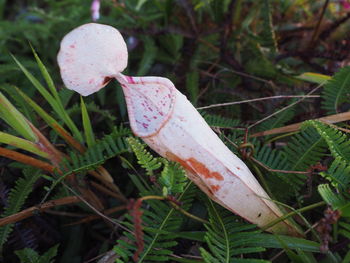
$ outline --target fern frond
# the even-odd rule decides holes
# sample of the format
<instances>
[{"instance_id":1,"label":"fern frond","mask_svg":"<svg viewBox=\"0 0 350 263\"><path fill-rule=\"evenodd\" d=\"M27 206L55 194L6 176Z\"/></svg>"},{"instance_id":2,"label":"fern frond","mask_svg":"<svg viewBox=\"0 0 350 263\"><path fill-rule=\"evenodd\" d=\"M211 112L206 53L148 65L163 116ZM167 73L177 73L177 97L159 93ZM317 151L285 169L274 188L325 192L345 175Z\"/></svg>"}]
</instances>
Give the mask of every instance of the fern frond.
<instances>
[{"instance_id":1,"label":"fern frond","mask_svg":"<svg viewBox=\"0 0 350 263\"><path fill-rule=\"evenodd\" d=\"M182 193L185 186L188 181L184 170L180 165L180 164L173 162L169 162L166 160L164 160L164 167L161 173L161 178L160 176L159 181L163 187L163 196L178 194L178 193Z\"/></svg>"},{"instance_id":2,"label":"fern frond","mask_svg":"<svg viewBox=\"0 0 350 263\"><path fill-rule=\"evenodd\" d=\"M57 254L58 250L58 245L56 245L52 247L42 255L41 256L34 250L30 248L23 248L25 249L15 251L15 253L19 258L22 263L52 263L54 258Z\"/></svg>"},{"instance_id":3,"label":"fern frond","mask_svg":"<svg viewBox=\"0 0 350 263\"><path fill-rule=\"evenodd\" d=\"M24 249L16 251L15 253L19 258L21 262L29 262L27 263L37 262L39 256L37 252L34 250L30 248L24 248Z\"/></svg>"},{"instance_id":4,"label":"fern frond","mask_svg":"<svg viewBox=\"0 0 350 263\"><path fill-rule=\"evenodd\" d=\"M339 223L339 232L338 230L339 234L340 234L344 236L348 239L350 239L350 223L342 221L340 222ZM345 261L344 261L342 262L347 262Z\"/></svg>"},{"instance_id":5,"label":"fern frond","mask_svg":"<svg viewBox=\"0 0 350 263\"><path fill-rule=\"evenodd\" d=\"M293 108L289 108L289 109L283 111L275 116L272 117L266 121L261 123L259 126L259 131L263 131L272 129L276 128L281 127L284 125L294 117L295 113L294 109Z\"/></svg>"},{"instance_id":6,"label":"fern frond","mask_svg":"<svg viewBox=\"0 0 350 263\"><path fill-rule=\"evenodd\" d=\"M320 161L327 149L326 144L320 135L313 129L306 129L291 137L288 144L282 151L278 149L275 150L265 145L261 147L258 143L255 149L255 158L270 168L277 170L300 171L306 171L310 166L315 164ZM269 184L273 187L278 187L274 192L278 195L282 191L278 188L280 187L284 188L290 186L296 191L297 191L305 184L306 176L301 174L270 173L267 179L273 183ZM289 190L282 193L280 197L286 200L294 194L294 192Z\"/></svg>"},{"instance_id":7,"label":"fern frond","mask_svg":"<svg viewBox=\"0 0 350 263\"><path fill-rule=\"evenodd\" d=\"M130 137L127 140L127 141L135 154L141 167L145 169L147 174L151 176L152 174L153 176L153 171L158 169L161 167L161 163L160 158L153 157L145 148L144 144L140 143L137 139Z\"/></svg>"},{"instance_id":8,"label":"fern frond","mask_svg":"<svg viewBox=\"0 0 350 263\"><path fill-rule=\"evenodd\" d=\"M260 34L260 41L261 45L270 48L272 52L276 52L277 48L277 44L273 26L272 21L271 9L270 0L263 0L261 11L262 13L262 31Z\"/></svg>"},{"instance_id":9,"label":"fern frond","mask_svg":"<svg viewBox=\"0 0 350 263\"><path fill-rule=\"evenodd\" d=\"M143 210L142 222L144 233L144 251L139 255L138 263L147 262L156 262L160 261L169 262L172 252L171 248L177 245L176 239L176 234L181 228L183 217L175 209L164 202L152 200L148 200L147 203L149 207L147 210ZM124 232L124 237L118 240L114 250L120 257L116 262L131 262L131 258L137 249L135 245L135 237L132 233ZM192 183L188 183L177 200L182 203L181 207L186 210L188 210L192 203L196 189ZM127 220L126 225L133 229L132 220L131 216L127 216ZM148 195L152 192L142 192L142 195ZM126 237L128 241L124 241Z\"/></svg>"},{"instance_id":10,"label":"fern frond","mask_svg":"<svg viewBox=\"0 0 350 263\"><path fill-rule=\"evenodd\" d=\"M327 149L326 145L323 139L315 130L311 129L306 129L293 136L287 146L284 150L287 159L290 164L290 170L297 171L305 171L312 165L316 164L324 155Z\"/></svg>"},{"instance_id":11,"label":"fern frond","mask_svg":"<svg viewBox=\"0 0 350 263\"><path fill-rule=\"evenodd\" d=\"M269 261L251 259L249 260L241 258L243 254L255 253L265 251L265 248L253 245L255 241L255 237L259 235L260 231L256 231L256 226L237 222L237 218L229 211L216 205L211 201L209 201L209 220L210 224L206 225L207 231L205 236L205 240L209 248L210 252L203 248L200 249L204 261L208 263L214 263L245 262L267 262Z\"/></svg>"},{"instance_id":12,"label":"fern frond","mask_svg":"<svg viewBox=\"0 0 350 263\"><path fill-rule=\"evenodd\" d=\"M208 114L204 112L201 113L201 114L206 121L209 125L209 126L227 128L231 128L239 126L239 120L233 119L211 114Z\"/></svg>"},{"instance_id":13,"label":"fern frond","mask_svg":"<svg viewBox=\"0 0 350 263\"><path fill-rule=\"evenodd\" d=\"M340 158L350 163L350 141L347 135L333 127L327 124L320 121L315 120L311 120L303 123L302 127L306 127L310 126L316 129L316 130L325 141L328 145L329 150L334 158Z\"/></svg>"},{"instance_id":14,"label":"fern frond","mask_svg":"<svg viewBox=\"0 0 350 263\"><path fill-rule=\"evenodd\" d=\"M70 158L63 161L61 167L60 167L64 174L64 176L70 174L75 173L75 174L93 170L101 165L108 160L122 153L130 151L128 145L124 137L124 134L129 134L128 130L126 131L122 126L119 130L117 129L110 134L106 136L99 140L83 154L72 152L69 155Z\"/></svg>"},{"instance_id":15,"label":"fern frond","mask_svg":"<svg viewBox=\"0 0 350 263\"><path fill-rule=\"evenodd\" d=\"M291 191L291 188L295 190L299 189L303 181L299 177L291 176L282 173L274 172L270 172L264 169L264 177L268 184L271 191L276 199L282 201L286 201L295 195L295 191ZM272 149L268 145L255 144L254 157L255 158L266 166L272 169L279 170L289 170L289 164L285 155L283 152L277 149Z\"/></svg>"},{"instance_id":16,"label":"fern frond","mask_svg":"<svg viewBox=\"0 0 350 263\"><path fill-rule=\"evenodd\" d=\"M324 172L320 173L320 174L331 182L332 186L333 186L341 190L346 190L350 182L350 168L349 163L343 160L342 158L338 157L332 163L327 172Z\"/></svg>"},{"instance_id":17,"label":"fern frond","mask_svg":"<svg viewBox=\"0 0 350 263\"><path fill-rule=\"evenodd\" d=\"M338 113L338 108L344 103L348 101L348 95L350 92L350 67L344 67L335 74L332 79L325 84L323 93L321 94L322 100L323 98L322 104L322 108L326 110L328 114L334 114Z\"/></svg>"},{"instance_id":18,"label":"fern frond","mask_svg":"<svg viewBox=\"0 0 350 263\"><path fill-rule=\"evenodd\" d=\"M330 187L329 184L322 184L318 186L318 191L321 196L326 203L331 206L332 206L333 209L336 210L343 207L345 204L346 206L346 201L342 195L333 192Z\"/></svg>"},{"instance_id":19,"label":"fern frond","mask_svg":"<svg viewBox=\"0 0 350 263\"><path fill-rule=\"evenodd\" d=\"M32 192L34 183L40 178L40 174L38 170L35 170L31 168L23 171L24 177L19 178L16 182L14 187L10 191L8 199L7 204L1 217L6 217L16 213L21 209L25 201L30 193ZM13 229L14 224L8 224L0 228L0 252L3 246L7 240L9 235Z\"/></svg>"},{"instance_id":20,"label":"fern frond","mask_svg":"<svg viewBox=\"0 0 350 263\"><path fill-rule=\"evenodd\" d=\"M113 115L107 110L102 109L97 105L93 102L88 102L87 104L86 102L86 107L88 111L88 112L92 112L96 113L100 115L106 120L108 120L112 122L116 120L116 117ZM67 112L70 116L79 114L81 110L78 104L74 104L73 106L66 110ZM63 90L65 91L69 91L71 90L65 89Z\"/></svg>"}]
</instances>

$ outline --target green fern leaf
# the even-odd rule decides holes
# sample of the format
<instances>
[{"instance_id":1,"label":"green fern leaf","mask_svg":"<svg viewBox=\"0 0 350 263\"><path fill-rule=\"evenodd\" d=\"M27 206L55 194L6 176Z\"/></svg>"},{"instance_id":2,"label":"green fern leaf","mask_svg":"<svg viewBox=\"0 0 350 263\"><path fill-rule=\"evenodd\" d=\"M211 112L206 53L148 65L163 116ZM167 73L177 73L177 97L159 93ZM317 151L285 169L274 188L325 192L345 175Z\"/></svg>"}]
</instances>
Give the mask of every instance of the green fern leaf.
<instances>
[{"instance_id":1,"label":"green fern leaf","mask_svg":"<svg viewBox=\"0 0 350 263\"><path fill-rule=\"evenodd\" d=\"M210 224L206 225L207 231L205 236L205 240L209 248L210 252L203 248L200 248L201 254L206 263L215 263L246 262L269 262L264 260L250 259L242 259L243 254L255 253L265 251L265 248L260 246L250 245L256 241L254 241L256 236L260 235L260 231L256 229L256 225L245 224L238 222L236 217L229 211L223 208L218 206L211 201L209 201L209 220Z\"/></svg>"},{"instance_id":2,"label":"green fern leaf","mask_svg":"<svg viewBox=\"0 0 350 263\"><path fill-rule=\"evenodd\" d=\"M339 112L339 108L344 103L348 101L348 96L350 92L350 67L344 67L335 74L332 79L327 82L324 87L324 90L321 96L323 100L322 103L322 108L326 110L328 114L335 114ZM345 109L340 110L344 111Z\"/></svg>"},{"instance_id":3,"label":"green fern leaf","mask_svg":"<svg viewBox=\"0 0 350 263\"><path fill-rule=\"evenodd\" d=\"M88 102L87 104L86 102L86 107L88 111L88 112L92 112L97 113L106 120L108 121L109 120L113 123L116 119L117 118L108 111L109 110L104 110L102 109L93 102ZM69 116L81 114L80 113L81 111L81 107L77 104L74 104L73 106L66 110ZM64 91L68 90L69 91L68 89L64 89Z\"/></svg>"},{"instance_id":4,"label":"green fern leaf","mask_svg":"<svg viewBox=\"0 0 350 263\"><path fill-rule=\"evenodd\" d=\"M316 129L316 130L325 141L328 145L329 150L330 150L333 157L336 158L340 158L348 162L350 162L350 141L347 135L325 123L315 120L311 120L303 123L302 127L306 127L310 126Z\"/></svg>"},{"instance_id":5,"label":"green fern leaf","mask_svg":"<svg viewBox=\"0 0 350 263\"><path fill-rule=\"evenodd\" d=\"M271 8L270 4L270 0L263 0L261 11L262 13L262 31L260 34L260 41L261 45L270 48L271 52L276 52L277 48L276 38L275 35L272 22Z\"/></svg>"},{"instance_id":6,"label":"green fern leaf","mask_svg":"<svg viewBox=\"0 0 350 263\"><path fill-rule=\"evenodd\" d=\"M188 181L185 172L181 166L177 163L173 162L169 162L166 160L164 160L164 167L161 173L161 177L159 178L159 182L162 184L163 188L163 194L164 196L177 194L178 193L182 193L185 186Z\"/></svg>"},{"instance_id":7,"label":"green fern leaf","mask_svg":"<svg viewBox=\"0 0 350 263\"><path fill-rule=\"evenodd\" d=\"M177 245L176 239L176 234L181 228L183 217L173 208L166 203L160 201L151 200L147 201L148 209L143 211L142 220L144 235L144 251L139 255L138 263L160 261L169 262L172 252L171 248ZM124 263L131 262L131 258L137 249L135 245L135 237L132 233L124 232L124 237L118 240L114 250L120 257L117 262L122 262ZM197 188L194 187L192 183L188 183L187 185L179 196L177 200L181 202L181 207L186 210L188 210L192 203ZM125 223L129 228L133 229L132 220L131 216L127 216L127 220ZM149 195L153 192L146 192L142 190L142 195ZM136 176L132 180L139 180ZM140 185L139 181L136 185ZM125 239L128 240L126 243Z\"/></svg>"},{"instance_id":8,"label":"green fern leaf","mask_svg":"<svg viewBox=\"0 0 350 263\"><path fill-rule=\"evenodd\" d=\"M151 155L145 148L144 144L142 144L136 139L131 137L127 139L127 140L129 144L136 156L141 167L145 169L147 174L149 175L153 175L153 171L158 169L161 167L161 163L160 158L156 158Z\"/></svg>"},{"instance_id":9,"label":"green fern leaf","mask_svg":"<svg viewBox=\"0 0 350 263\"><path fill-rule=\"evenodd\" d=\"M60 245L55 245L48 250L42 255L39 258L38 263L48 263L55 262L52 260L56 257L58 250L58 246Z\"/></svg>"},{"instance_id":10,"label":"green fern leaf","mask_svg":"<svg viewBox=\"0 0 350 263\"><path fill-rule=\"evenodd\" d=\"M315 164L320 161L326 151L326 145L323 139L317 132L312 129L306 129L292 137L286 148L284 148L284 152L288 161L290 165L289 169L295 171L306 171L310 166ZM300 178L304 179L306 177L301 175Z\"/></svg>"},{"instance_id":11,"label":"green fern leaf","mask_svg":"<svg viewBox=\"0 0 350 263\"><path fill-rule=\"evenodd\" d=\"M209 125L209 126L225 128L231 128L239 126L239 120L233 119L211 114L208 114L204 112L201 113L201 114L206 121Z\"/></svg>"},{"instance_id":12,"label":"green fern leaf","mask_svg":"<svg viewBox=\"0 0 350 263\"><path fill-rule=\"evenodd\" d=\"M272 172L265 170L263 174L265 179L267 182L271 191L276 199L282 201L286 201L295 195L295 191L291 191L291 189L299 189L303 181L298 177L286 175L287 174L276 172ZM272 149L268 145L255 144L254 157L266 166L272 169L279 170L289 170L289 164L286 157L284 153L278 149Z\"/></svg>"},{"instance_id":13,"label":"green fern leaf","mask_svg":"<svg viewBox=\"0 0 350 263\"><path fill-rule=\"evenodd\" d=\"M291 137L287 146L282 149L282 151L279 149L274 150L265 145L261 147L258 143L255 149L255 158L271 169L279 170L298 171L306 171L310 166L315 164L322 159L327 149L326 144L322 137L313 129L306 129ZM268 180L272 188L278 186L273 192L278 195L278 199L285 200L289 198L305 184L306 176L302 174L296 174L292 173L288 174L284 173L278 173L274 172L267 176ZM293 191L287 188L291 186L295 190ZM288 190L284 192L280 189L285 189Z\"/></svg>"},{"instance_id":14,"label":"green fern leaf","mask_svg":"<svg viewBox=\"0 0 350 263\"><path fill-rule=\"evenodd\" d=\"M331 205L334 210L336 210L346 205L347 202L346 201L342 195L334 193L331 189L329 185L330 184L322 184L318 186L318 191L321 196L327 204Z\"/></svg>"},{"instance_id":15,"label":"green fern leaf","mask_svg":"<svg viewBox=\"0 0 350 263\"><path fill-rule=\"evenodd\" d=\"M58 245L56 245L52 247L42 255L40 256L37 252L30 248L27 248L20 250L15 251L15 253L19 258L21 262L22 263L51 263L53 262L53 258L56 257L58 251Z\"/></svg>"},{"instance_id":16,"label":"green fern leaf","mask_svg":"<svg viewBox=\"0 0 350 263\"><path fill-rule=\"evenodd\" d=\"M342 158L338 157L332 163L327 172L324 172L320 173L320 174L331 182L333 186L341 190L346 190L350 182L350 168L349 163L343 160Z\"/></svg>"},{"instance_id":17,"label":"green fern leaf","mask_svg":"<svg viewBox=\"0 0 350 263\"><path fill-rule=\"evenodd\" d=\"M23 263L36 263L38 262L39 254L34 250L30 248L24 248L24 249L16 251L15 253Z\"/></svg>"},{"instance_id":18,"label":"green fern leaf","mask_svg":"<svg viewBox=\"0 0 350 263\"><path fill-rule=\"evenodd\" d=\"M263 131L272 129L276 128L281 127L284 125L294 117L295 113L294 109L292 108L287 109L289 110L285 110L275 116L272 117L266 121L261 123L261 125L259 125L259 131Z\"/></svg>"},{"instance_id":19,"label":"green fern leaf","mask_svg":"<svg viewBox=\"0 0 350 263\"><path fill-rule=\"evenodd\" d=\"M69 174L77 174L86 172L90 170L94 170L108 160L116 156L129 151L129 147L125 139L125 135L130 135L130 131L121 126L119 129L117 128L110 134L97 141L92 147L88 148L86 152L82 154L74 152L69 152L69 159L63 159L60 165L60 170L63 171L63 175L59 177L60 179L55 181L51 187L54 187Z\"/></svg>"},{"instance_id":20,"label":"green fern leaf","mask_svg":"<svg viewBox=\"0 0 350 263\"><path fill-rule=\"evenodd\" d=\"M342 221L340 222L339 223L339 234L343 235L344 236L349 239L350 239L350 223ZM345 262L347 261L342 261Z\"/></svg>"},{"instance_id":21,"label":"green fern leaf","mask_svg":"<svg viewBox=\"0 0 350 263\"><path fill-rule=\"evenodd\" d=\"M31 168L23 171L24 176L16 180L15 186L11 190L8 199L8 203L4 210L4 212L0 217L6 217L14 214L18 212L22 207L29 194L32 192L34 183L40 178L39 170ZM13 229L14 224L8 224L0 228L0 252L3 246L7 240L9 235Z\"/></svg>"}]
</instances>

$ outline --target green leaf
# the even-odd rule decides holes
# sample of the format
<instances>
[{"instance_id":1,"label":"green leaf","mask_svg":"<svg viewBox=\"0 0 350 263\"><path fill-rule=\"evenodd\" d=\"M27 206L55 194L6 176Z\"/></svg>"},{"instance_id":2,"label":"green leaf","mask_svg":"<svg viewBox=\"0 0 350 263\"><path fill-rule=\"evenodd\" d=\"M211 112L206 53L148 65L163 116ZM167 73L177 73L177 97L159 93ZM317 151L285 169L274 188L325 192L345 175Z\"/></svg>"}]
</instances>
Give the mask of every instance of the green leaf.
<instances>
[{"instance_id":1,"label":"green leaf","mask_svg":"<svg viewBox=\"0 0 350 263\"><path fill-rule=\"evenodd\" d=\"M38 263L39 255L37 252L30 248L24 248L24 249L16 251L15 252L15 253L19 258L21 262L22 263Z\"/></svg>"},{"instance_id":2,"label":"green leaf","mask_svg":"<svg viewBox=\"0 0 350 263\"><path fill-rule=\"evenodd\" d=\"M205 262L210 263L216 262L221 263L239 262L239 258L246 254L255 253L265 251L264 247L256 244L254 240L260 236L261 234L259 230L257 231L255 225L246 224L238 222L236 217L229 211L215 204L210 199L208 202L209 220L210 224L205 225L207 229L205 236L205 240L210 252L203 248L200 248L201 254ZM263 260L249 259L253 262L268 262Z\"/></svg>"},{"instance_id":3,"label":"green leaf","mask_svg":"<svg viewBox=\"0 0 350 263\"><path fill-rule=\"evenodd\" d=\"M81 96L81 108L83 124L86 140L88 147L92 147L95 143L95 138L92 127L91 122L83 99Z\"/></svg>"},{"instance_id":4,"label":"green leaf","mask_svg":"<svg viewBox=\"0 0 350 263\"><path fill-rule=\"evenodd\" d=\"M336 210L342 207L347 204L347 203L343 196L337 193L335 193L333 192L328 184L321 184L319 185L318 186L318 191L321 196L325 202L329 205L331 205L334 210Z\"/></svg>"},{"instance_id":5,"label":"green leaf","mask_svg":"<svg viewBox=\"0 0 350 263\"><path fill-rule=\"evenodd\" d=\"M38 261L38 263L50 263L54 262L53 260L55 256L56 257L58 250L58 246L59 246L58 244L52 247L48 250L42 255L40 257Z\"/></svg>"},{"instance_id":6,"label":"green leaf","mask_svg":"<svg viewBox=\"0 0 350 263\"><path fill-rule=\"evenodd\" d=\"M24 177L19 178L16 182L15 187L11 189L7 202L8 203L4 210L4 211L1 217L6 217L14 214L18 212L22 207L29 194L32 192L34 183L40 178L40 174L38 170L35 170L31 168L24 171ZM14 224L8 224L0 228L0 253L2 250L3 246L7 240L9 235L13 228Z\"/></svg>"},{"instance_id":7,"label":"green leaf","mask_svg":"<svg viewBox=\"0 0 350 263\"><path fill-rule=\"evenodd\" d=\"M350 181L350 167L349 162L345 161L341 157L337 157L332 163L331 165L326 172L321 172L320 174L331 182L332 186L333 186L341 190L345 190L346 191L349 185Z\"/></svg>"},{"instance_id":8,"label":"green leaf","mask_svg":"<svg viewBox=\"0 0 350 263\"><path fill-rule=\"evenodd\" d=\"M33 142L37 142L38 140L37 136L35 134L31 128L28 122L25 118L7 99L0 91L0 117L17 132L26 139Z\"/></svg>"},{"instance_id":9,"label":"green leaf","mask_svg":"<svg viewBox=\"0 0 350 263\"><path fill-rule=\"evenodd\" d=\"M130 130L126 129L121 126L119 129L115 129L111 134L105 136L90 147L82 154L73 151L69 153L69 159L63 159L60 169L63 171L63 175L61 176L61 180L66 176L70 174L76 174L85 172L91 170L93 170L102 165L103 163L112 158L123 153L130 151L128 144L126 141L125 136L130 135ZM58 181L55 181L54 186L57 185Z\"/></svg>"},{"instance_id":10,"label":"green leaf","mask_svg":"<svg viewBox=\"0 0 350 263\"><path fill-rule=\"evenodd\" d=\"M181 166L177 163L173 162L169 163L168 161L164 160L164 167L161 173L161 177L160 177L159 181L163 186L166 190L165 192L163 189L163 194L166 196L170 194L171 195L177 194L178 193L182 193L184 188L188 181L185 172Z\"/></svg>"},{"instance_id":11,"label":"green leaf","mask_svg":"<svg viewBox=\"0 0 350 263\"><path fill-rule=\"evenodd\" d=\"M316 130L325 141L328 145L329 150L334 158L340 158L350 163L350 141L346 135L340 131L333 127L327 124L320 121L314 120L309 121L305 121L302 125L302 129L303 128L310 126L316 129Z\"/></svg>"},{"instance_id":12,"label":"green leaf","mask_svg":"<svg viewBox=\"0 0 350 263\"><path fill-rule=\"evenodd\" d=\"M270 0L263 0L261 11L262 13L262 31L260 34L260 41L261 45L270 48L271 51L275 53L277 49L277 44L272 22L272 17L271 13Z\"/></svg>"},{"instance_id":13,"label":"green leaf","mask_svg":"<svg viewBox=\"0 0 350 263\"><path fill-rule=\"evenodd\" d=\"M152 174L153 176L153 171L154 171L160 168L162 163L161 162L159 158L156 158L151 155L145 148L144 144L141 144L137 139L130 137L127 140L127 141L131 147L131 148L135 154L138 160L138 162L141 166L142 168L146 169L147 174L151 176Z\"/></svg>"},{"instance_id":14,"label":"green leaf","mask_svg":"<svg viewBox=\"0 0 350 263\"><path fill-rule=\"evenodd\" d=\"M56 97L49 93L46 89L29 71L13 56L12 56L14 60L23 72L33 85L46 100L57 114L65 123L69 128L76 138L81 142L83 141L83 138L80 132L72 120L67 113L62 104L58 96ZM44 72L48 72L45 69Z\"/></svg>"},{"instance_id":15,"label":"green leaf","mask_svg":"<svg viewBox=\"0 0 350 263\"><path fill-rule=\"evenodd\" d=\"M188 73L187 72L186 79L186 88L189 95L190 100L195 106L199 95L199 77L198 70L195 70Z\"/></svg>"},{"instance_id":16,"label":"green leaf","mask_svg":"<svg viewBox=\"0 0 350 263\"><path fill-rule=\"evenodd\" d=\"M66 140L68 135L69 137L70 135L68 131L67 131L54 119L41 107L24 93L19 89L15 86L14 88L18 93L37 114L54 130L64 139ZM70 143L69 141L66 142Z\"/></svg>"},{"instance_id":17,"label":"green leaf","mask_svg":"<svg viewBox=\"0 0 350 263\"><path fill-rule=\"evenodd\" d=\"M330 81L331 77L327 75L320 74L318 73L306 72L294 78L298 79L312 83L319 84L325 84L329 79Z\"/></svg>"},{"instance_id":18,"label":"green leaf","mask_svg":"<svg viewBox=\"0 0 350 263\"><path fill-rule=\"evenodd\" d=\"M51 93L57 101L60 101L60 99L57 91L53 81L45 66L44 65L37 54L32 45L31 44L31 48L37 63L42 74L46 82Z\"/></svg>"},{"instance_id":19,"label":"green leaf","mask_svg":"<svg viewBox=\"0 0 350 263\"><path fill-rule=\"evenodd\" d=\"M33 153L45 158L49 158L49 154L41 150L39 146L36 144L30 141L23 139L19 137L14 136L10 134L6 133L0 131L0 143L4 143Z\"/></svg>"},{"instance_id":20,"label":"green leaf","mask_svg":"<svg viewBox=\"0 0 350 263\"><path fill-rule=\"evenodd\" d=\"M143 55L141 60L139 63L139 68L137 74L138 75L142 75L140 76L147 74L152 65L155 58L157 54L157 49L154 40L150 37L145 37L143 38L144 50ZM142 2L142 1L143 0L139 1Z\"/></svg>"},{"instance_id":21,"label":"green leaf","mask_svg":"<svg viewBox=\"0 0 350 263\"><path fill-rule=\"evenodd\" d=\"M321 96L323 100L322 103L322 108L326 110L328 114L335 114L339 112L339 107L344 103L348 102L348 96L350 93L350 67L348 66L341 69L333 76L331 80L328 81L324 87L324 90ZM340 110L343 111L345 110Z\"/></svg>"},{"instance_id":22,"label":"green leaf","mask_svg":"<svg viewBox=\"0 0 350 263\"><path fill-rule=\"evenodd\" d=\"M142 7L147 1L148 0L138 0L136 7L135 6L136 11L139 11Z\"/></svg>"},{"instance_id":23,"label":"green leaf","mask_svg":"<svg viewBox=\"0 0 350 263\"><path fill-rule=\"evenodd\" d=\"M144 234L144 249L140 255L137 263L161 261L169 262L172 252L171 248L173 248L177 243L175 240L176 234L181 228L183 222L183 218L176 209L161 201L155 200L147 200L147 209L140 209L143 212L141 220ZM134 233L124 232L123 237L118 240L118 244L115 246L114 251L121 256L120 262L128 263L131 262L131 257L136 250ZM177 198L178 201L182 203L181 208L185 210L189 209L192 203L196 189L190 181L184 189L184 190ZM153 193L154 194L155 189L152 189L151 192L145 189L140 181L140 178L135 176L133 179L141 186L140 190L142 196L147 196ZM130 222L133 220L128 214L126 223L132 230L134 227ZM125 238L130 241L132 242L125 242Z\"/></svg>"},{"instance_id":24,"label":"green leaf","mask_svg":"<svg viewBox=\"0 0 350 263\"><path fill-rule=\"evenodd\" d=\"M58 245L56 245L52 247L42 255L40 256L37 252L30 248L23 248L25 249L15 251L15 253L19 258L21 261L21 263L53 263L53 258L56 257L57 253Z\"/></svg>"}]
</instances>

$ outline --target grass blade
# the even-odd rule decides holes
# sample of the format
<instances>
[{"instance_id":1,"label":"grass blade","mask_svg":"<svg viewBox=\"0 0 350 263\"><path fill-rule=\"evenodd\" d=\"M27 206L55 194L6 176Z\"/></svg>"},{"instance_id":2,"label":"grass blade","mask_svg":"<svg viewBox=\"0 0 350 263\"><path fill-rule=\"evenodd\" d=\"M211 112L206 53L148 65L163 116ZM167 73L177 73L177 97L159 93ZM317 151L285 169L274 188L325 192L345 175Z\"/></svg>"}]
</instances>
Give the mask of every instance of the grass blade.
<instances>
[{"instance_id":1,"label":"grass blade","mask_svg":"<svg viewBox=\"0 0 350 263\"><path fill-rule=\"evenodd\" d=\"M38 140L37 136L33 132L24 116L12 105L10 101L8 101L6 97L0 92L0 117L17 132L26 139L33 142L37 142Z\"/></svg>"},{"instance_id":2,"label":"grass blade","mask_svg":"<svg viewBox=\"0 0 350 263\"><path fill-rule=\"evenodd\" d=\"M65 110L60 100L58 94L56 98L46 90L46 88L27 70L13 55L12 57L17 64L26 76L34 86L39 92L47 101L58 115L65 123L69 128L75 137L81 142L83 141L83 138L80 132L74 123ZM48 74L46 68L42 70ZM45 79L45 75L44 73L44 77ZM54 86L50 87L53 88ZM40 64L39 67L40 69Z\"/></svg>"},{"instance_id":3,"label":"grass blade","mask_svg":"<svg viewBox=\"0 0 350 263\"><path fill-rule=\"evenodd\" d=\"M88 147L92 147L95 143L95 137L93 132L91 123L86 106L82 97L81 98L81 108L83 124L86 140Z\"/></svg>"},{"instance_id":4,"label":"grass blade","mask_svg":"<svg viewBox=\"0 0 350 263\"><path fill-rule=\"evenodd\" d=\"M13 135L6 133L0 131L0 143L8 144L9 145L28 151L38 155L45 158L49 158L49 154L41 150L40 149L37 144L36 144L32 142Z\"/></svg>"}]
</instances>

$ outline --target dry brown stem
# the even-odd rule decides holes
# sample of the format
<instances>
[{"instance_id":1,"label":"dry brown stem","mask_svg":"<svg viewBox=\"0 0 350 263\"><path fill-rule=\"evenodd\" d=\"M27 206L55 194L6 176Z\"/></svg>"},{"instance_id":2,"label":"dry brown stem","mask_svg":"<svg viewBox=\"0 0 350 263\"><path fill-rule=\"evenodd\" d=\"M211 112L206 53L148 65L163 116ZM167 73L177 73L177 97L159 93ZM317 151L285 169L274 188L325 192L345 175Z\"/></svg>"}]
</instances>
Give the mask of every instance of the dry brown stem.
<instances>
[{"instance_id":1,"label":"dry brown stem","mask_svg":"<svg viewBox=\"0 0 350 263\"><path fill-rule=\"evenodd\" d=\"M32 216L33 215L38 212L42 212L46 210L57 206L71 204L81 202L80 198L76 196L70 196L58 199L49 201L37 206L35 206L28 208L10 216L0 219L0 227L11 223L15 223L22 220Z\"/></svg>"}]
</instances>

